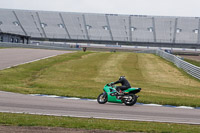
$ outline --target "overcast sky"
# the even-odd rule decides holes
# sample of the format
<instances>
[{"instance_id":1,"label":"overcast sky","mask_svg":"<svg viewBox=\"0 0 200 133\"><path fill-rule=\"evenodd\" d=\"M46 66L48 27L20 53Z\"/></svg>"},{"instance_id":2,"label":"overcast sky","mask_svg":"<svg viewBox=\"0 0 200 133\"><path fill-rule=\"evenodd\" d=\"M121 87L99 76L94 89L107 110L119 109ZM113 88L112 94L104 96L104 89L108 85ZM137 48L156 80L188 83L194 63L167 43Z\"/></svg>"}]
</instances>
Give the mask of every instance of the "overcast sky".
<instances>
[{"instance_id":1,"label":"overcast sky","mask_svg":"<svg viewBox=\"0 0 200 133\"><path fill-rule=\"evenodd\" d=\"M100 13L121 14L142 15L146 15L167 16L183 16L200 17L200 0L0 0L0 8L15 9L37 10L55 11L74 12L95 13Z\"/></svg>"}]
</instances>

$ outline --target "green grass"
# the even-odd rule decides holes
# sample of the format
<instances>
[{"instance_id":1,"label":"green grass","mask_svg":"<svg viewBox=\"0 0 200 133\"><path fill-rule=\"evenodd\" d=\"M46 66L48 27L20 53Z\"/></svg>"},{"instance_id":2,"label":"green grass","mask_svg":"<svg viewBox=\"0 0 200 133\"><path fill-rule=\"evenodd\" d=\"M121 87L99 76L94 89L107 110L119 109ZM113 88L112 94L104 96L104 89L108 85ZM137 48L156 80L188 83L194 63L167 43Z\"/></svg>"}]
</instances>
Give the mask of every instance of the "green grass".
<instances>
[{"instance_id":1,"label":"green grass","mask_svg":"<svg viewBox=\"0 0 200 133\"><path fill-rule=\"evenodd\" d=\"M177 133L189 133L187 132L194 133L199 133L200 131L200 126L198 125L175 124L167 123L147 122L126 121L116 120L95 119L91 118L78 118L66 117L46 116L38 115L20 114L0 113L0 125L24 126L39 126L58 127L71 128L84 129L88 129L88 130L92 129L109 130L118 131L135 132L164 133L176 132Z\"/></svg>"},{"instance_id":2,"label":"green grass","mask_svg":"<svg viewBox=\"0 0 200 133\"><path fill-rule=\"evenodd\" d=\"M101 93L104 86L107 83L118 80L118 76L125 75L133 87L141 87L142 91L139 93L140 97L137 102L148 103L153 103L175 105L183 105L196 107L200 107L200 81L191 78L181 70L177 69L174 65L159 57L151 54L122 53L122 52L113 53L105 52L79 52L75 53L65 54L31 63L22 65L8 69L0 71L0 90L29 94L48 94L64 96L72 96L86 98L96 98Z\"/></svg>"},{"instance_id":3,"label":"green grass","mask_svg":"<svg viewBox=\"0 0 200 133\"><path fill-rule=\"evenodd\" d=\"M183 59L186 61L196 66L200 67L200 61L197 61L189 59Z\"/></svg>"}]
</instances>

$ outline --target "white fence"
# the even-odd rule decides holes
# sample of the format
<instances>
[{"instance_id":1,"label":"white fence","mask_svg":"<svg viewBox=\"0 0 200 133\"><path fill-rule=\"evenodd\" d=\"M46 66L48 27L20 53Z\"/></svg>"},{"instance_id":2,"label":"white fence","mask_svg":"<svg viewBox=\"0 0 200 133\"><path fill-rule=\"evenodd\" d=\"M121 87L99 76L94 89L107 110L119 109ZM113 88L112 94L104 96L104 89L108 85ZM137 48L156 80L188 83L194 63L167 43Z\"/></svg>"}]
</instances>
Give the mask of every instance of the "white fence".
<instances>
[{"instance_id":1,"label":"white fence","mask_svg":"<svg viewBox=\"0 0 200 133\"><path fill-rule=\"evenodd\" d=\"M161 50L144 50L146 51L141 51L136 53L148 53L155 54L161 57L162 57L167 60L175 64L177 67L182 69L189 74L194 77L200 80L200 67L198 67L187 62L174 55L168 53Z\"/></svg>"}]
</instances>

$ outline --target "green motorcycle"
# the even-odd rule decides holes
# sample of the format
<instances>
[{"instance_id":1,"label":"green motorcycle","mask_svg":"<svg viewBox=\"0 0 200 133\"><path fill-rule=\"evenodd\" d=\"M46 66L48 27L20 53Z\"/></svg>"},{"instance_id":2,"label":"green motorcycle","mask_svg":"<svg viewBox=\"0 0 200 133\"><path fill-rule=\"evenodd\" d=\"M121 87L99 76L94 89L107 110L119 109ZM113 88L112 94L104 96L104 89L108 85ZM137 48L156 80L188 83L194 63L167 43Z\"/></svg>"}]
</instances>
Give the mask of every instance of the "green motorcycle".
<instances>
[{"instance_id":1,"label":"green motorcycle","mask_svg":"<svg viewBox=\"0 0 200 133\"><path fill-rule=\"evenodd\" d=\"M123 103L128 106L130 106L134 105L137 101L137 98L140 97L134 94L141 92L141 88L130 88L126 90L122 91L122 93L118 93L116 90L116 86L112 85L112 83L108 83L110 84L106 84L103 89L105 91L99 95L97 99L98 103L101 104L105 104L107 102L119 103Z\"/></svg>"}]
</instances>

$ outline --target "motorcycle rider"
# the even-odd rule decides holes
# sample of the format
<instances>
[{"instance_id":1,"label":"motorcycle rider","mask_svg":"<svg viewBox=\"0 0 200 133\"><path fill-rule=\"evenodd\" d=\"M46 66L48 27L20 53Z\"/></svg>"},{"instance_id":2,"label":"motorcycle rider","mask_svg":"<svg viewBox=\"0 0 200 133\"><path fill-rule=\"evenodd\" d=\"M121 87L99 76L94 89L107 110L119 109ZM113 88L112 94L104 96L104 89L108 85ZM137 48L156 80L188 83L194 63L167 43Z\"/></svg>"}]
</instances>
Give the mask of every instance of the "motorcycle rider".
<instances>
[{"instance_id":1,"label":"motorcycle rider","mask_svg":"<svg viewBox=\"0 0 200 133\"><path fill-rule=\"evenodd\" d=\"M123 93L121 92L127 89L131 88L130 84L126 78L124 77L126 76L120 76L119 80L111 84L112 85L116 84L121 83L121 86L116 86L116 89L120 95L121 94Z\"/></svg>"}]
</instances>

